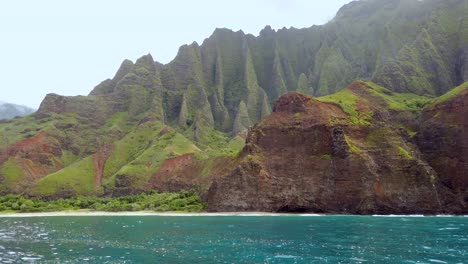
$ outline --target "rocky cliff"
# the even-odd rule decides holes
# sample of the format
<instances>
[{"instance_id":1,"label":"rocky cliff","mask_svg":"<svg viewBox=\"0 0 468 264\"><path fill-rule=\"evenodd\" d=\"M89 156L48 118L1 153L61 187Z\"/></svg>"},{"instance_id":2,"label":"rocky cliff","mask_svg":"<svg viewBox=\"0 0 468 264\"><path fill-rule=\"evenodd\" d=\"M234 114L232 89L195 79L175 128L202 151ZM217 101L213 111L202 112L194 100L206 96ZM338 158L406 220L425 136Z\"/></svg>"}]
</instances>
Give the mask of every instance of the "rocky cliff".
<instances>
[{"instance_id":1,"label":"rocky cliff","mask_svg":"<svg viewBox=\"0 0 468 264\"><path fill-rule=\"evenodd\" d=\"M465 84L452 90L452 91L437 100L423 111L421 119L421 125L419 131L415 139L424 158L438 174L443 184L453 190L460 201L468 202L468 86L465 82Z\"/></svg>"},{"instance_id":2,"label":"rocky cliff","mask_svg":"<svg viewBox=\"0 0 468 264\"><path fill-rule=\"evenodd\" d=\"M254 126L249 132L244 150L239 158L239 165L229 173L212 184L208 196L209 210L214 211L255 211L348 213L359 214L458 213L467 212L465 191L468 180L466 176L466 146L467 134L462 132L466 127L466 96L458 96L441 104L431 105L424 110L420 133L416 133L416 139L411 136L414 123L408 121L414 116L412 103L400 99L393 93L373 84L356 82L343 91L348 99L356 96L353 104L339 100L335 103L328 102L330 98L314 98L296 93L290 93L281 97L276 103L272 114ZM439 121L434 120L434 111L438 111ZM357 114L357 119L352 120L354 110ZM461 94L466 94L466 86Z\"/></svg>"}]
</instances>

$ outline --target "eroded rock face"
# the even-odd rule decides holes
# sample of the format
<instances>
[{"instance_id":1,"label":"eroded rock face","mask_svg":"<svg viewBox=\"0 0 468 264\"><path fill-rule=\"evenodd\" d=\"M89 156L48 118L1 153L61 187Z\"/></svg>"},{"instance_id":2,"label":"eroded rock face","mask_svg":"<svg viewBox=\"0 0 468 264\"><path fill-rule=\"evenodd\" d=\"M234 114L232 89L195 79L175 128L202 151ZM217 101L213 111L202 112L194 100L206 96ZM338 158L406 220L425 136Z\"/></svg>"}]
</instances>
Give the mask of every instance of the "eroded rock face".
<instances>
[{"instance_id":1,"label":"eroded rock face","mask_svg":"<svg viewBox=\"0 0 468 264\"><path fill-rule=\"evenodd\" d=\"M462 49L460 52L459 58L456 64L457 69L457 73L459 80L460 81L464 82L468 81L468 48L464 48L466 49Z\"/></svg>"},{"instance_id":2,"label":"eroded rock face","mask_svg":"<svg viewBox=\"0 0 468 264\"><path fill-rule=\"evenodd\" d=\"M89 122L97 125L101 125L116 112L125 110L123 101L115 96L63 96L55 94L48 94L42 102L35 116L39 119L48 117L52 114L64 114L68 113L75 114L82 118L89 120Z\"/></svg>"},{"instance_id":3,"label":"eroded rock face","mask_svg":"<svg viewBox=\"0 0 468 264\"><path fill-rule=\"evenodd\" d=\"M258 211L291 212L359 213L365 214L378 213L434 213L438 212L457 213L467 209L455 197L449 188L440 182L436 173L428 163L421 159L421 154L413 143L407 140L407 135L391 125L390 120L384 119L385 115L374 108L375 117L371 125L356 125L349 121L347 115L338 105L320 102L310 97L294 93L286 95L279 99L274 108L275 112L253 127L249 132L247 143L240 158L239 165L224 177L215 180L208 193L209 211Z\"/></svg>"},{"instance_id":4,"label":"eroded rock face","mask_svg":"<svg viewBox=\"0 0 468 264\"><path fill-rule=\"evenodd\" d=\"M183 190L196 190L203 196L205 195L207 190L214 178L232 168L234 158L228 157L219 157L209 161L205 160L197 160L192 152L176 157L165 160L158 171L152 176L147 187L148 191L155 189L164 192L177 192ZM212 169L211 173L204 175L204 170L208 165Z\"/></svg>"},{"instance_id":5,"label":"eroded rock face","mask_svg":"<svg viewBox=\"0 0 468 264\"><path fill-rule=\"evenodd\" d=\"M451 99L428 108L423 113L420 131L416 138L420 149L424 157L439 175L443 183L457 194L460 200L468 203L468 89L466 89L457 96Z\"/></svg>"}]
</instances>

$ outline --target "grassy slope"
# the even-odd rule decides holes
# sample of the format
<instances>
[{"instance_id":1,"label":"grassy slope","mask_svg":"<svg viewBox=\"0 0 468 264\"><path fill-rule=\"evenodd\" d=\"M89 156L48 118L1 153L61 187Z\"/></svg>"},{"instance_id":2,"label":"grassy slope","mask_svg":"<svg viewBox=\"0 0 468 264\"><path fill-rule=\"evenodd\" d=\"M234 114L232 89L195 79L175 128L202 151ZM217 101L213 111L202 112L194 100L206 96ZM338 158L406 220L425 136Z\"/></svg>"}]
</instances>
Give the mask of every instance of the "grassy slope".
<instances>
[{"instance_id":1,"label":"grassy slope","mask_svg":"<svg viewBox=\"0 0 468 264\"><path fill-rule=\"evenodd\" d=\"M451 90L445 94L433 100L432 104L430 105L434 105L442 103L447 101L455 97L465 90L468 89L468 82L466 82Z\"/></svg>"},{"instance_id":2,"label":"grassy slope","mask_svg":"<svg viewBox=\"0 0 468 264\"><path fill-rule=\"evenodd\" d=\"M383 87L371 82L358 82L362 86L362 90L371 96L383 99L388 110L411 111L419 111L426 105L432 102L434 100L430 98L409 93L399 93L393 92ZM342 108L350 117L353 124L366 125L370 124L372 113L368 112L359 111L357 107L358 100L368 100L361 97L349 89L344 89L336 93L327 96L316 98L319 100L325 102L330 102L339 104Z\"/></svg>"},{"instance_id":3,"label":"grassy slope","mask_svg":"<svg viewBox=\"0 0 468 264\"><path fill-rule=\"evenodd\" d=\"M0 193L4 193L11 192L13 188L22 182L22 178L24 175L23 173L16 163L13 158L10 158L4 163L0 166L0 174L3 178L1 183L0 186Z\"/></svg>"},{"instance_id":4,"label":"grassy slope","mask_svg":"<svg viewBox=\"0 0 468 264\"><path fill-rule=\"evenodd\" d=\"M409 93L399 93L393 92L383 87L369 81L367 84L371 89L369 90L376 96L378 96L385 100L389 109L393 110L410 111L418 111L422 109L426 105L434 99L427 97Z\"/></svg>"},{"instance_id":5,"label":"grassy slope","mask_svg":"<svg viewBox=\"0 0 468 264\"><path fill-rule=\"evenodd\" d=\"M106 164L105 170L106 184L108 188L112 188L119 177L125 176L131 179L131 183L132 187L142 189L151 177L159 168L162 162L166 159L182 155L188 153L194 153L200 151L195 145L182 135L174 131L171 131L163 135L159 135L159 130L154 131L149 128L136 132L132 132L120 141L116 143L116 148Z\"/></svg>"},{"instance_id":6,"label":"grassy slope","mask_svg":"<svg viewBox=\"0 0 468 264\"><path fill-rule=\"evenodd\" d=\"M33 193L39 196L51 196L56 194L65 196L74 195L90 195L95 194L96 190L94 182L94 175L95 177L93 160L91 156L89 156L55 173L49 175L37 182L33 190Z\"/></svg>"},{"instance_id":7,"label":"grassy slope","mask_svg":"<svg viewBox=\"0 0 468 264\"><path fill-rule=\"evenodd\" d=\"M325 96L317 99L324 102L330 102L339 104L345 112L349 115L350 119L353 124L362 125L369 125L370 119L372 116L372 112L359 112L357 109L357 105L358 97L354 94L348 89L344 89L340 91L331 95Z\"/></svg>"},{"instance_id":8,"label":"grassy slope","mask_svg":"<svg viewBox=\"0 0 468 264\"><path fill-rule=\"evenodd\" d=\"M31 115L26 117L15 119L10 120L3 124L0 124L0 148L3 148L11 144L22 140L26 138L31 137L35 135L39 132L52 128L54 121L51 119L41 120L37 120Z\"/></svg>"},{"instance_id":9,"label":"grassy slope","mask_svg":"<svg viewBox=\"0 0 468 264\"><path fill-rule=\"evenodd\" d=\"M416 118L425 106L431 104L435 99L413 94L393 92L372 82L356 82L348 88L334 94L325 97L317 98L322 101L337 103L350 117L351 123L358 125L372 126L365 142L356 143L347 138L347 142L352 152L359 154L364 154L359 145L369 149L381 149L381 151L387 151L387 155L392 156L399 156L404 159L411 160L413 159L412 155L413 149L412 145L405 143L398 131L400 127L406 129L410 136L414 136L415 132L406 127L406 122L399 123L399 115L403 116L403 120ZM385 119L384 123L376 126L373 125L384 120L374 120L372 111L387 112L392 112L393 118L389 120ZM360 104L361 110L357 109Z\"/></svg>"}]
</instances>

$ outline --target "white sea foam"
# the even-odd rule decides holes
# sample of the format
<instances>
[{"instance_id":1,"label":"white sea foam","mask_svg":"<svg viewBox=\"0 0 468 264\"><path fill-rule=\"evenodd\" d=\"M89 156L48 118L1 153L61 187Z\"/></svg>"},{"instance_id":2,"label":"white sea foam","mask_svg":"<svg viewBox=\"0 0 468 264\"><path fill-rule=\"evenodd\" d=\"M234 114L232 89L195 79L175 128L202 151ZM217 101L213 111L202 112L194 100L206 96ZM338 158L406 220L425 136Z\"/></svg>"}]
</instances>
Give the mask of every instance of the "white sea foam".
<instances>
[{"instance_id":1,"label":"white sea foam","mask_svg":"<svg viewBox=\"0 0 468 264\"><path fill-rule=\"evenodd\" d=\"M375 214L377 215L373 215L371 216L380 217L426 217L423 215L418 214L406 215L397 215L393 214L387 215L381 215Z\"/></svg>"},{"instance_id":2,"label":"white sea foam","mask_svg":"<svg viewBox=\"0 0 468 264\"><path fill-rule=\"evenodd\" d=\"M21 259L24 261L30 262L34 262L42 259L39 257L22 257Z\"/></svg>"},{"instance_id":3,"label":"white sea foam","mask_svg":"<svg viewBox=\"0 0 468 264\"><path fill-rule=\"evenodd\" d=\"M323 214L298 214L298 216L323 216Z\"/></svg>"},{"instance_id":4,"label":"white sea foam","mask_svg":"<svg viewBox=\"0 0 468 264\"><path fill-rule=\"evenodd\" d=\"M273 257L277 258L288 259L293 259L298 258L298 256L288 255L276 255Z\"/></svg>"},{"instance_id":5,"label":"white sea foam","mask_svg":"<svg viewBox=\"0 0 468 264\"><path fill-rule=\"evenodd\" d=\"M433 259L429 259L428 261L436 263L448 263L446 262L441 260Z\"/></svg>"},{"instance_id":6,"label":"white sea foam","mask_svg":"<svg viewBox=\"0 0 468 264\"><path fill-rule=\"evenodd\" d=\"M350 260L362 262L367 262L367 260L359 258L350 258Z\"/></svg>"},{"instance_id":7,"label":"white sea foam","mask_svg":"<svg viewBox=\"0 0 468 264\"><path fill-rule=\"evenodd\" d=\"M441 228L437 229L442 231L445 230L457 230L460 228L445 227L447 228Z\"/></svg>"}]
</instances>

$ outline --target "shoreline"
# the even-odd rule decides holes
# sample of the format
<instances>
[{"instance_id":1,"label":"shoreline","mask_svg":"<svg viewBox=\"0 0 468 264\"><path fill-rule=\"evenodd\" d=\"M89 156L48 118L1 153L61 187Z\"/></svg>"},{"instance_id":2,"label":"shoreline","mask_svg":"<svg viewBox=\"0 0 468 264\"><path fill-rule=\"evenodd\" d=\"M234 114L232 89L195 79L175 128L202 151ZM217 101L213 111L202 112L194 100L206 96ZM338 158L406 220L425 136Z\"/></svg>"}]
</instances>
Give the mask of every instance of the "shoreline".
<instances>
[{"instance_id":1,"label":"shoreline","mask_svg":"<svg viewBox=\"0 0 468 264\"><path fill-rule=\"evenodd\" d=\"M43 217L66 216L188 216L255 216L292 216L296 215L313 216L322 216L326 214L293 214L281 213L259 212L198 212L194 213L186 212L164 212L142 211L126 211L116 212L98 211L78 210L76 211L66 211L44 212L30 212L26 213L16 212L0 213L0 218L15 217Z\"/></svg>"},{"instance_id":2,"label":"shoreline","mask_svg":"<svg viewBox=\"0 0 468 264\"><path fill-rule=\"evenodd\" d=\"M0 212L0 218L10 218L33 217L49 217L72 216L72 217L79 216L179 216L183 217L202 216L307 216L311 217L326 216L362 216L385 217L468 217L468 215L424 215L420 214L400 215L395 214L383 215L352 215L330 214L299 213L283 213L261 212L200 212L196 213L182 212L164 212L142 211L130 211L112 212L102 211L80 210L75 211L66 211L44 212L28 212L30 213L12 212L4 213Z\"/></svg>"}]
</instances>

